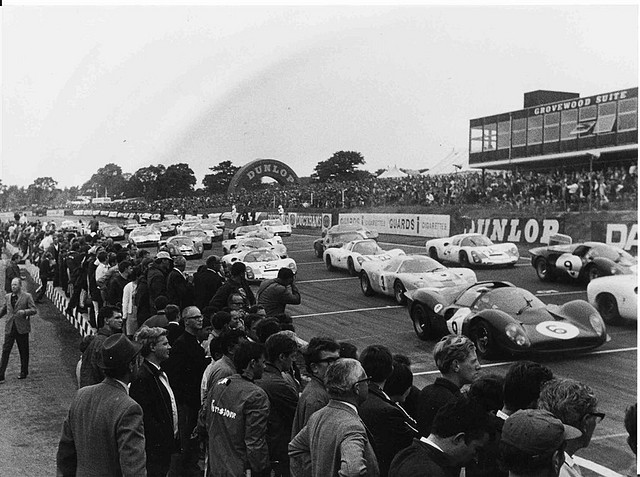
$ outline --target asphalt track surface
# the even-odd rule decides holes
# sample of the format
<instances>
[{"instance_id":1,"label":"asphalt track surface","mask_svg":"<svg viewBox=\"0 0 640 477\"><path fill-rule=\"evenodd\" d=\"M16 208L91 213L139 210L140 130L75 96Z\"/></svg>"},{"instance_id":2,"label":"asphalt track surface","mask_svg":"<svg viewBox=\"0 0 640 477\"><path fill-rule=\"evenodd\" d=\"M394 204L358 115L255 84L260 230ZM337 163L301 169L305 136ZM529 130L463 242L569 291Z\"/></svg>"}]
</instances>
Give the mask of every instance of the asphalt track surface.
<instances>
[{"instance_id":1,"label":"asphalt track surface","mask_svg":"<svg viewBox=\"0 0 640 477\"><path fill-rule=\"evenodd\" d=\"M75 392L75 365L79 357L77 346L80 336L47 299L37 306L39 313L32 321L30 374L28 380L17 380L19 361L17 347L12 353L6 375L7 379L0 387L0 476L55 476L55 456L62 423ZM314 256L312 243L319 235L311 231L283 238L290 255L298 264L297 283L302 296L302 304L289 307L298 335L305 340L321 335L352 342L361 350L370 344L383 343L393 352L405 354L412 360L415 384L420 388L434 381L438 374L432 359L433 341L421 341L415 335L406 308L398 306L392 297L377 296L365 297L360 290L359 280L342 271L328 271L321 260ZM577 379L591 386L599 399L599 410L606 413L606 418L597 426L590 446L576 454L625 475L636 461L627 444L623 420L626 407L637 401L637 328L636 321L606 328L611 339L600 348L587 353L536 358L552 369L556 376ZM571 282L539 282L529 262L526 250L522 250L520 263L514 268L491 270L476 270L478 280L502 279L534 292L546 303L561 304L574 299L586 299L585 287ZM383 248L401 247L408 253L425 253L423 240L383 236L379 240ZM510 363L505 361L483 361L483 372L504 375ZM189 260L186 271L194 272L204 260ZM205 251L205 259L210 253L221 254L220 243L215 242L212 251ZM4 280L4 262L0 270L0 283ZM585 477L599 474L583 469ZM33 282L29 280L27 290L33 291ZM2 330L6 319L0 320Z\"/></svg>"}]
</instances>

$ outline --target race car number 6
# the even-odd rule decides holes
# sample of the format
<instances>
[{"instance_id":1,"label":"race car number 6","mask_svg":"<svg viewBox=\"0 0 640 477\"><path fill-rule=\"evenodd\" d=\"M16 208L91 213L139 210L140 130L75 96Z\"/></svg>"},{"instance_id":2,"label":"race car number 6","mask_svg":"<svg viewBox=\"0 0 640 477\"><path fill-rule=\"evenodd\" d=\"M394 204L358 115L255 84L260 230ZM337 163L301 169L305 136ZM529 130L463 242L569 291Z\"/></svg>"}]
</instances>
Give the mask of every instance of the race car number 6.
<instances>
[{"instance_id":1,"label":"race car number 6","mask_svg":"<svg viewBox=\"0 0 640 477\"><path fill-rule=\"evenodd\" d=\"M577 327L570 323L559 321L545 321L536 325L536 331L545 336L557 339L566 340L572 339L579 335L579 330Z\"/></svg>"}]
</instances>

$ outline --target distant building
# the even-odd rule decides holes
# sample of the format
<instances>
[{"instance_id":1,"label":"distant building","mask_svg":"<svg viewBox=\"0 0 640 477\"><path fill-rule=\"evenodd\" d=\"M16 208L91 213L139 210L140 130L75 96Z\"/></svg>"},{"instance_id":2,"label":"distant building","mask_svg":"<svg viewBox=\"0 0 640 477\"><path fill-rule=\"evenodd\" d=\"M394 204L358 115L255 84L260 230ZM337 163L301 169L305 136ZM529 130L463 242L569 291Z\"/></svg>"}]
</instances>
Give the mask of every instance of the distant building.
<instances>
[{"instance_id":1,"label":"distant building","mask_svg":"<svg viewBox=\"0 0 640 477\"><path fill-rule=\"evenodd\" d=\"M604 164L626 164L638 161L638 87L585 97L576 93L539 90L524 94L524 109L470 120L469 138L469 166L474 168L507 170L567 167L572 168L590 167L597 168Z\"/></svg>"}]
</instances>

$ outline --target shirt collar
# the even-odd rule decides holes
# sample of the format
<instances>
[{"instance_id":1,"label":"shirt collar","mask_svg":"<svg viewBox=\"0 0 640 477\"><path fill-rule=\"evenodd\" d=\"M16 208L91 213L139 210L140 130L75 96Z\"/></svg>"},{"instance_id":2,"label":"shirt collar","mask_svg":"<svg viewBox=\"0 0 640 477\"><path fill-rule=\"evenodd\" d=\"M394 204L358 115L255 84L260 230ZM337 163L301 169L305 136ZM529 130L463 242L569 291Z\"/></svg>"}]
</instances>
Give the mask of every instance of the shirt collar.
<instances>
[{"instance_id":1,"label":"shirt collar","mask_svg":"<svg viewBox=\"0 0 640 477\"><path fill-rule=\"evenodd\" d=\"M114 378L114 382L115 381L121 385L125 390L128 395L129 393L129 385L126 383L120 380Z\"/></svg>"},{"instance_id":2,"label":"shirt collar","mask_svg":"<svg viewBox=\"0 0 640 477\"><path fill-rule=\"evenodd\" d=\"M444 452L431 438L431 436L427 437L422 437L421 436L420 441L435 448L441 452L444 453Z\"/></svg>"},{"instance_id":3,"label":"shirt collar","mask_svg":"<svg viewBox=\"0 0 640 477\"><path fill-rule=\"evenodd\" d=\"M356 406L351 403L344 401L339 401L343 404L348 406L354 410L356 414L358 414L358 410Z\"/></svg>"},{"instance_id":4,"label":"shirt collar","mask_svg":"<svg viewBox=\"0 0 640 477\"><path fill-rule=\"evenodd\" d=\"M505 413L501 410L499 410L496 412L496 416L504 420L506 420L509 416L509 415Z\"/></svg>"},{"instance_id":5,"label":"shirt collar","mask_svg":"<svg viewBox=\"0 0 640 477\"><path fill-rule=\"evenodd\" d=\"M570 467L573 468L577 465L574 460L569 454L565 452L564 455L565 464Z\"/></svg>"}]
</instances>

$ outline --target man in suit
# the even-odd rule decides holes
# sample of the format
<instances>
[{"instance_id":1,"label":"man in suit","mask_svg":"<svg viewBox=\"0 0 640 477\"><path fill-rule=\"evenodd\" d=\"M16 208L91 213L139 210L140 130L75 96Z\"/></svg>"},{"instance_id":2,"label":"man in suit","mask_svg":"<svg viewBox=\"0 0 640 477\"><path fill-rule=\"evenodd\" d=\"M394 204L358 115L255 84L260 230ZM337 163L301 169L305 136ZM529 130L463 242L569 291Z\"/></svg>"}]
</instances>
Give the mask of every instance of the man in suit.
<instances>
[{"instance_id":1,"label":"man in suit","mask_svg":"<svg viewBox=\"0 0 640 477\"><path fill-rule=\"evenodd\" d=\"M103 327L99 329L96 335L91 335L84 339L80 347L84 347L80 369L80 374L79 387L83 387L100 383L104 378L104 373L100 365L102 349L107 338L114 334L121 333L123 324L122 314L118 308L108 305L104 305L100 310L98 316L98 322L105 323Z\"/></svg>"},{"instance_id":2,"label":"man in suit","mask_svg":"<svg viewBox=\"0 0 640 477\"><path fill-rule=\"evenodd\" d=\"M202 310L206 307L219 288L223 283L225 279L220 269L221 265L220 259L214 255L210 255L207 259L205 266L198 269L194 276L194 283L195 305Z\"/></svg>"},{"instance_id":3,"label":"man in suit","mask_svg":"<svg viewBox=\"0 0 640 477\"><path fill-rule=\"evenodd\" d=\"M106 376L103 382L79 389L70 407L69 413L64 422L56 458L57 476L104 475L146 476L145 440L142 407L128 395L127 386L137 369L137 358L142 346L129 340L125 335L120 333L110 336L104 343L101 365Z\"/></svg>"},{"instance_id":4,"label":"man in suit","mask_svg":"<svg viewBox=\"0 0 640 477\"><path fill-rule=\"evenodd\" d=\"M135 341L142 344L141 354L144 360L130 386L130 395L142 408L144 415L144 426L147 462L146 467L148 476L166 476L170 467L171 455L179 450L178 441L178 419L176 402L166 374L160 369L160 364L168 359L171 347L168 342L165 329L158 327L151 328L144 326L135 333Z\"/></svg>"},{"instance_id":5,"label":"man in suit","mask_svg":"<svg viewBox=\"0 0 640 477\"><path fill-rule=\"evenodd\" d=\"M21 369L18 379L24 379L28 376L29 353L29 334L31 329L30 316L35 315L37 310L31 294L22 291L22 285L21 280L18 276L11 281L11 293L7 294L5 298L5 303L0 312L0 318L7 315L8 317L5 327L5 335L0 362L0 383L5 381L5 373L14 342L17 342L21 364Z\"/></svg>"},{"instance_id":6,"label":"man in suit","mask_svg":"<svg viewBox=\"0 0 640 477\"><path fill-rule=\"evenodd\" d=\"M358 409L367 398L369 379L359 362L350 358L343 358L330 365L325 375L325 385L331 398L326 406L313 414L306 425L293 439L289 445L289 453L292 476L335 477L339 475L364 475L378 477L379 473L376 457L367 433L366 427L358 415Z\"/></svg>"},{"instance_id":7,"label":"man in suit","mask_svg":"<svg viewBox=\"0 0 640 477\"><path fill-rule=\"evenodd\" d=\"M182 311L185 307L194 305L194 286L186 276L185 274L186 264L186 259L181 256L174 257L174 266L167 276L166 290L168 303L177 305Z\"/></svg>"}]
</instances>

